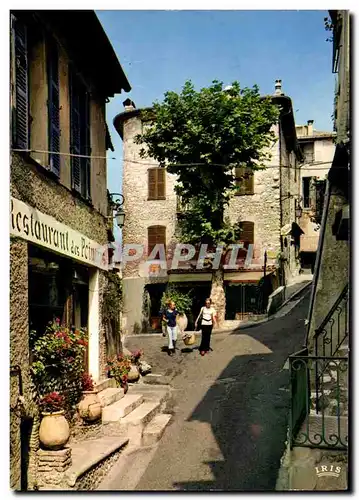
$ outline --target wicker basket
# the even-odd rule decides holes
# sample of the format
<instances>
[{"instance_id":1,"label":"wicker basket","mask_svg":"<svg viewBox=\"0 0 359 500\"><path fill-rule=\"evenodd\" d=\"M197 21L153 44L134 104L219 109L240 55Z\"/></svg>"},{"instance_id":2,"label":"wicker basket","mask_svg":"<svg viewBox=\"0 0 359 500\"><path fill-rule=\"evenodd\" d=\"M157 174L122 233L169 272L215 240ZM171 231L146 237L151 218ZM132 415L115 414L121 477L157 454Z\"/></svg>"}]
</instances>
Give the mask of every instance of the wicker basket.
<instances>
[{"instance_id":1,"label":"wicker basket","mask_svg":"<svg viewBox=\"0 0 359 500\"><path fill-rule=\"evenodd\" d=\"M195 342L195 335L194 333L190 336L188 336L183 339L184 343L186 346L193 345Z\"/></svg>"}]
</instances>

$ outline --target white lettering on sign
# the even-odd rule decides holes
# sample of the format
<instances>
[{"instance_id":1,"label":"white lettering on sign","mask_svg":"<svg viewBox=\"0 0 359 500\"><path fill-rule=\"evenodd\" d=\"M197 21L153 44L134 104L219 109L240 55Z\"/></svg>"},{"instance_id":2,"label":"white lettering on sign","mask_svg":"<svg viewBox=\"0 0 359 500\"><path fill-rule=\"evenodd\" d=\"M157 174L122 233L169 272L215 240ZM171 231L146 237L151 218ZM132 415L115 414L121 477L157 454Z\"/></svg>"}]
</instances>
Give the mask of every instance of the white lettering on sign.
<instances>
[{"instance_id":1,"label":"white lettering on sign","mask_svg":"<svg viewBox=\"0 0 359 500\"><path fill-rule=\"evenodd\" d=\"M104 270L108 270L108 245L101 245L67 226L59 222L51 216L46 215L22 202L14 198L11 198L10 225L10 234L24 239L63 255Z\"/></svg>"}]
</instances>

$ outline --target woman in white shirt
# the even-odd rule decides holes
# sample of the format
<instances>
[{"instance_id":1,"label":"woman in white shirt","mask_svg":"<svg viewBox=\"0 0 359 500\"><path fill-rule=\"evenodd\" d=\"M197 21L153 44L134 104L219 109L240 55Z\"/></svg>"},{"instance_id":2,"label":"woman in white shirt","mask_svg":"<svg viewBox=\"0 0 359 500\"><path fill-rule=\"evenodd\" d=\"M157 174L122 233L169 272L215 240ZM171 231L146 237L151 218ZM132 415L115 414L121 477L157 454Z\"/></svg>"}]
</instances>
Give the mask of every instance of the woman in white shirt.
<instances>
[{"instance_id":1,"label":"woman in white shirt","mask_svg":"<svg viewBox=\"0 0 359 500\"><path fill-rule=\"evenodd\" d=\"M201 329L202 333L202 337L201 342L199 349L200 355L203 356L210 351L210 344L212 329L216 322L216 312L212 305L212 300L208 297L205 302L205 306L201 308L200 313L196 320L195 325L196 329ZM200 328L197 327L200 326Z\"/></svg>"}]
</instances>

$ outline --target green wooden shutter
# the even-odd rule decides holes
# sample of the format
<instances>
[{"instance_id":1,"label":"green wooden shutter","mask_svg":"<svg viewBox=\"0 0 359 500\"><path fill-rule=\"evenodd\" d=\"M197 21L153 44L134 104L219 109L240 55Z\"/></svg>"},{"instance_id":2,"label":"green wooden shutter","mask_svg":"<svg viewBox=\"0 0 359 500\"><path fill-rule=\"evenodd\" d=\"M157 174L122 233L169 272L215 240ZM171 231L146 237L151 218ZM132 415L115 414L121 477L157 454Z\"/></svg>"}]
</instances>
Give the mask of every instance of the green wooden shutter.
<instances>
[{"instance_id":1,"label":"green wooden shutter","mask_svg":"<svg viewBox=\"0 0 359 500\"><path fill-rule=\"evenodd\" d=\"M12 25L13 46L14 54L14 97L13 120L13 143L16 148L23 149L29 149L29 90L28 67L28 57L27 28L23 23L13 16L11 17Z\"/></svg>"},{"instance_id":2,"label":"green wooden shutter","mask_svg":"<svg viewBox=\"0 0 359 500\"><path fill-rule=\"evenodd\" d=\"M49 151L60 152L60 113L59 90L58 54L57 47L55 41L51 40L48 43L48 87L49 91L48 106L48 117ZM60 155L52 154L50 153L49 157L50 169L55 175L60 176Z\"/></svg>"}]
</instances>

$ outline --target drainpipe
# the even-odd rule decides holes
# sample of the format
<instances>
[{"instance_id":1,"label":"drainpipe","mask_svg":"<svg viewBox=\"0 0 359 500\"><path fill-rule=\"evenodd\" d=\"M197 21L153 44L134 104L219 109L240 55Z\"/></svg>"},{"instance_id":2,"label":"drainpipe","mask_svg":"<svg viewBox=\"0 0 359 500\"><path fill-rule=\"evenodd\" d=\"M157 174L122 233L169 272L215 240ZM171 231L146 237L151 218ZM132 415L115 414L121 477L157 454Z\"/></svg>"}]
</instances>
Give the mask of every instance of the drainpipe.
<instances>
[{"instance_id":1,"label":"drainpipe","mask_svg":"<svg viewBox=\"0 0 359 500\"><path fill-rule=\"evenodd\" d=\"M321 229L319 237L317 252L314 271L313 282L310 300L308 315L307 322L308 320L307 327L303 347L307 347L314 307L314 303L319 276L322 258L322 254L324 243L324 238L325 234L328 215L331 190L331 186L327 178L326 187L325 198L322 217L321 224Z\"/></svg>"}]
</instances>

